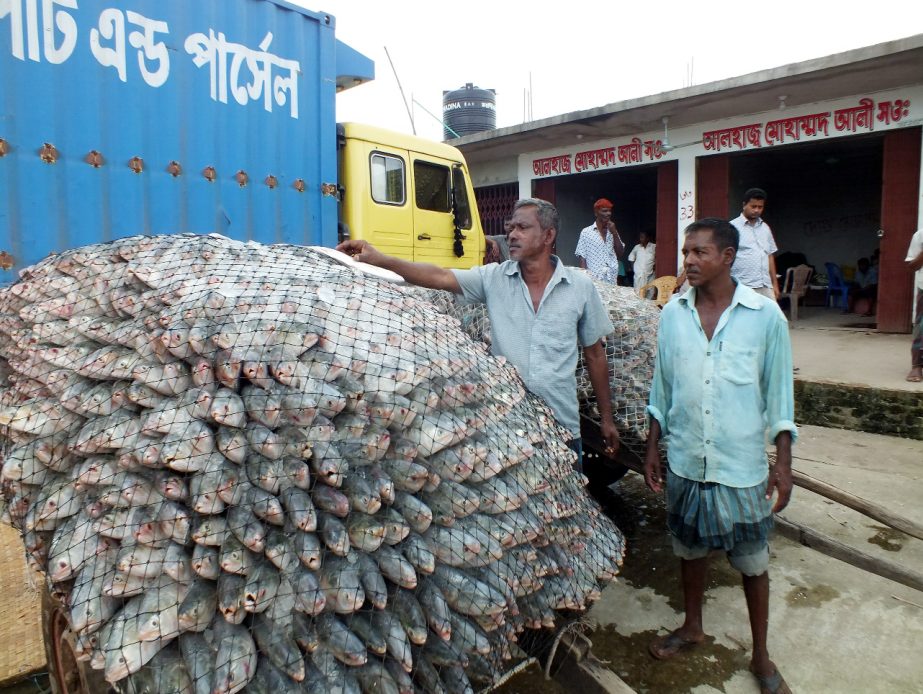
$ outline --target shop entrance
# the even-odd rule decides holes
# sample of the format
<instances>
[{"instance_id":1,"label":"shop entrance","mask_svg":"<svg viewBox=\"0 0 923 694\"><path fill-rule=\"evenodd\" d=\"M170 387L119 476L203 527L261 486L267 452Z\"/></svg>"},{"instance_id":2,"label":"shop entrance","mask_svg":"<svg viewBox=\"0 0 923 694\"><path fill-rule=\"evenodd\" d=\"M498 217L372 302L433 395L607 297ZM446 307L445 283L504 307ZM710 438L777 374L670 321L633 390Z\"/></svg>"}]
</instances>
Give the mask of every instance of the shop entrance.
<instances>
[{"instance_id":1,"label":"shop entrance","mask_svg":"<svg viewBox=\"0 0 923 694\"><path fill-rule=\"evenodd\" d=\"M765 218L772 228L779 251L777 262L780 271L803 258L818 273L827 274L827 262L840 267L849 280L860 258L871 258L879 252L878 329L887 332L908 332L910 325L910 279L902 259L916 226L920 163L920 128L838 139L698 159L698 216L725 216L730 219L740 214L744 192L751 187L761 187L768 193Z\"/></svg>"},{"instance_id":2,"label":"shop entrance","mask_svg":"<svg viewBox=\"0 0 923 694\"><path fill-rule=\"evenodd\" d=\"M657 274L674 274L676 258L676 204L677 170L675 161L667 163L633 167L626 169L577 174L533 181L533 195L553 202L558 209L560 220L557 249L559 255L568 266L578 264L574 253L581 229L594 222L593 205L598 198L606 198L614 204L613 218L628 251L636 244L641 231L647 232L657 244ZM668 258L669 262L662 262L660 258Z\"/></svg>"}]
</instances>

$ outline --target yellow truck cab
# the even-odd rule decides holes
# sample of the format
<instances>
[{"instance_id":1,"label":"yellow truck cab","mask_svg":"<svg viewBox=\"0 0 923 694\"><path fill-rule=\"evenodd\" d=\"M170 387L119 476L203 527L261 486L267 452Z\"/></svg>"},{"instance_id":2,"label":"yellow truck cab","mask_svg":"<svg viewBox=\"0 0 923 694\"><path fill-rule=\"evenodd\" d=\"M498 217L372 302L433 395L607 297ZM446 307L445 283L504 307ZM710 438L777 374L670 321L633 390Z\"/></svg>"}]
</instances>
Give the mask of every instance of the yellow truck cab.
<instances>
[{"instance_id":1,"label":"yellow truck cab","mask_svg":"<svg viewBox=\"0 0 923 694\"><path fill-rule=\"evenodd\" d=\"M427 262L450 268L467 268L482 264L485 243L466 164L460 151L449 145L362 124L346 123L337 125L340 199L340 238L365 239L385 253L409 260Z\"/></svg>"}]
</instances>

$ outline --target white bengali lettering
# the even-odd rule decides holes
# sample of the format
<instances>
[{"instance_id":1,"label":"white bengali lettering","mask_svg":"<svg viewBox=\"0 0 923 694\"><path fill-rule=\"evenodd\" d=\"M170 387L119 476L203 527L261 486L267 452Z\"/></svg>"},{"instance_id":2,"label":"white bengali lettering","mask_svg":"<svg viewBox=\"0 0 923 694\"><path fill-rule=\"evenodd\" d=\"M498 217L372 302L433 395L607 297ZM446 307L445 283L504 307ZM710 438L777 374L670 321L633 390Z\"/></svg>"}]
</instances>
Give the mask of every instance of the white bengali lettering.
<instances>
[{"instance_id":1,"label":"white bengali lettering","mask_svg":"<svg viewBox=\"0 0 923 694\"><path fill-rule=\"evenodd\" d=\"M143 78L148 85L155 88L163 85L168 80L170 69L170 62L168 50L164 42L156 40L156 34L169 34L168 24L164 21L150 19L138 13L131 11L126 11L127 20L142 31L132 31L128 36L129 43L138 50L138 65ZM152 69L148 67L148 62L156 64L156 68Z\"/></svg>"},{"instance_id":2,"label":"white bengali lettering","mask_svg":"<svg viewBox=\"0 0 923 694\"><path fill-rule=\"evenodd\" d=\"M77 10L77 0L41 0L41 25L39 21L39 9L38 0L0 0L0 19L10 16L11 55L20 60L28 59L35 62L41 62L43 56L46 61L52 64L62 64L70 58L76 46L78 33L76 21L66 10Z\"/></svg>"},{"instance_id":3,"label":"white bengali lettering","mask_svg":"<svg viewBox=\"0 0 923 694\"><path fill-rule=\"evenodd\" d=\"M22 0L0 0L0 18L9 17L10 21L11 55L20 60L25 60L25 46L23 32L23 25Z\"/></svg>"},{"instance_id":4,"label":"white bengali lettering","mask_svg":"<svg viewBox=\"0 0 923 694\"><path fill-rule=\"evenodd\" d=\"M72 54L76 45L78 31L75 19L65 11L56 9L55 5L71 9L77 9L77 0L43 0L43 19L44 41L43 46L45 59L52 64L60 64L65 62ZM55 41L58 31L62 37L60 45L56 45Z\"/></svg>"},{"instance_id":5,"label":"white bengali lettering","mask_svg":"<svg viewBox=\"0 0 923 694\"><path fill-rule=\"evenodd\" d=\"M210 29L208 35L197 33L190 35L184 43L186 52L193 56L193 63L198 67L210 65L211 98L222 103L227 103L229 89L236 102L242 105L262 99L264 110L271 112L274 103L281 106L288 103L290 116L298 119L297 79L300 73L299 61L285 59L268 52L273 37L272 33L267 33L257 50L236 43L228 42L224 34L220 32L216 36L214 30ZM251 76L250 82L241 82L244 65ZM273 76L273 67L288 73Z\"/></svg>"},{"instance_id":6,"label":"white bengali lettering","mask_svg":"<svg viewBox=\"0 0 923 694\"><path fill-rule=\"evenodd\" d=\"M93 55L99 64L105 67L115 67L122 82L127 82L125 39L124 31L125 27L124 15L121 11L113 8L107 8L100 14L98 28L93 28L90 32L90 47ZM102 45L102 38L113 43L111 47Z\"/></svg>"}]
</instances>

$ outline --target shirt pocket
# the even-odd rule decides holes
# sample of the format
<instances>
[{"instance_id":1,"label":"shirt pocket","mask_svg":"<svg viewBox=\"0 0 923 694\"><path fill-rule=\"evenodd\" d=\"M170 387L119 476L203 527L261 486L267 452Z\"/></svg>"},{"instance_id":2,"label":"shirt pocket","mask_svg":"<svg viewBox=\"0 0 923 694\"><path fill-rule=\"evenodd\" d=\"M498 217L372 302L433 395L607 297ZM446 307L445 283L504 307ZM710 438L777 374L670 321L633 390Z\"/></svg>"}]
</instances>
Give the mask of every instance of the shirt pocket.
<instances>
[{"instance_id":1,"label":"shirt pocket","mask_svg":"<svg viewBox=\"0 0 923 694\"><path fill-rule=\"evenodd\" d=\"M720 346L720 360L718 370L719 376L727 382L737 385L749 385L757 382L759 378L758 357L756 348L726 342L722 342Z\"/></svg>"},{"instance_id":2,"label":"shirt pocket","mask_svg":"<svg viewBox=\"0 0 923 694\"><path fill-rule=\"evenodd\" d=\"M544 314L538 322L532 339L538 341L541 351L553 354L558 354L572 349L576 350L578 342L578 324L576 312L561 307L545 305L543 309Z\"/></svg>"}]
</instances>

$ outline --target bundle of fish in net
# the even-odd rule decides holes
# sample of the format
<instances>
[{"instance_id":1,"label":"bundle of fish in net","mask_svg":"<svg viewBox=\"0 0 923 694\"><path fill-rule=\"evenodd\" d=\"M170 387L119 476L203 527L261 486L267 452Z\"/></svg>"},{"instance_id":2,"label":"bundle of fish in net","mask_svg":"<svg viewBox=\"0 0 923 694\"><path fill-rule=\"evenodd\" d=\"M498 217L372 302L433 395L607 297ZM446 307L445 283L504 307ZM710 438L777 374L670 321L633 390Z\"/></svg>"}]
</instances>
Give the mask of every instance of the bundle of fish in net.
<instances>
[{"instance_id":1,"label":"bundle of fish in net","mask_svg":"<svg viewBox=\"0 0 923 694\"><path fill-rule=\"evenodd\" d=\"M605 338L604 345L609 366L611 405L614 419L624 446L643 457L648 433L648 418L646 410L655 363L657 331L660 312L655 303L637 296L633 289L594 280L594 284L614 326L614 331ZM473 338L491 344L490 322L484 304L471 304L451 293L423 290L423 295L442 311L457 318L466 332ZM578 399L581 415L598 424L600 420L598 407L582 353L580 349L576 371Z\"/></svg>"},{"instance_id":2,"label":"bundle of fish in net","mask_svg":"<svg viewBox=\"0 0 923 694\"><path fill-rule=\"evenodd\" d=\"M585 492L563 431L541 400L526 392L514 369L467 336L456 321L404 287L362 273L311 248L237 243L220 236L132 237L54 255L21 272L21 281L0 291L0 427L3 439L2 481L8 519L22 531L26 550L69 609L78 655L123 691L234 692L469 692L494 683L515 651L523 629L553 628L566 611L587 609L617 572L624 553L623 536Z\"/></svg>"}]
</instances>

